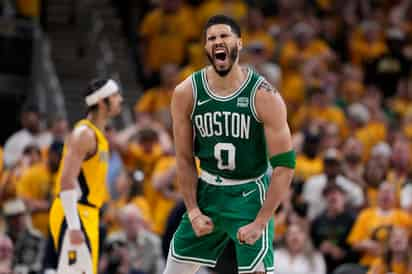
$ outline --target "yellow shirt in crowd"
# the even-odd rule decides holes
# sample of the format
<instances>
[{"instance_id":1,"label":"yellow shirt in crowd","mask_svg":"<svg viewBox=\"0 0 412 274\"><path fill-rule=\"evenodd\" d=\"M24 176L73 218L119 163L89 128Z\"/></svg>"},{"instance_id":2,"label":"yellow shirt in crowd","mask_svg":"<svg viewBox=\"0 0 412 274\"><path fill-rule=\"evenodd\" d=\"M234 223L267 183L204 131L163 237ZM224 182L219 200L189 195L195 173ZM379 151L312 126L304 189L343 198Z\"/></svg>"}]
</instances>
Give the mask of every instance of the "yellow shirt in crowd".
<instances>
[{"instance_id":1,"label":"yellow shirt in crowd","mask_svg":"<svg viewBox=\"0 0 412 274\"><path fill-rule=\"evenodd\" d=\"M209 0L202 3L199 7L196 14L198 26L202 29L205 24L210 17L217 14L224 14L234 18L237 22L241 22L241 21L246 15L248 6L243 1L239 0L226 1L218 0Z\"/></svg>"},{"instance_id":2,"label":"yellow shirt in crowd","mask_svg":"<svg viewBox=\"0 0 412 274\"><path fill-rule=\"evenodd\" d=\"M374 145L386 139L387 131L385 124L381 122L375 121L371 121L363 127L357 130L356 129L355 135L354 133L356 139L357 139L362 143L363 147L363 154L364 152L363 158L364 160L368 160L370 152Z\"/></svg>"},{"instance_id":3,"label":"yellow shirt in crowd","mask_svg":"<svg viewBox=\"0 0 412 274\"><path fill-rule=\"evenodd\" d=\"M168 14L165 13L159 8L152 11L144 18L140 30L140 35L143 36L146 41L146 46L145 57L146 55L145 65L152 70L159 71L160 67L165 64L181 64L185 57L185 48L188 41L197 36L197 26L194 21L193 15L188 8L182 7L176 12Z\"/></svg>"},{"instance_id":4,"label":"yellow shirt in crowd","mask_svg":"<svg viewBox=\"0 0 412 274\"><path fill-rule=\"evenodd\" d=\"M17 183L17 196L23 199L50 201L52 197L52 193L54 186L54 178L46 164L42 163L39 163L26 170ZM49 235L48 234L48 224L49 216L48 211L43 211L39 212L35 212L31 213L31 217L33 226L38 230L45 236Z\"/></svg>"},{"instance_id":5,"label":"yellow shirt in crowd","mask_svg":"<svg viewBox=\"0 0 412 274\"><path fill-rule=\"evenodd\" d=\"M379 258L374 260L367 274L384 274L388 273L399 274L412 274L412 268L411 270L410 268L408 272L408 265L406 263L398 262L391 262L391 268L389 271L388 266L385 262L384 262L382 258Z\"/></svg>"},{"instance_id":6,"label":"yellow shirt in crowd","mask_svg":"<svg viewBox=\"0 0 412 274\"><path fill-rule=\"evenodd\" d=\"M300 178L306 181L309 177L323 173L323 160L319 157L318 157L311 159L302 154L301 154L299 155L298 155L296 160L295 177Z\"/></svg>"},{"instance_id":7,"label":"yellow shirt in crowd","mask_svg":"<svg viewBox=\"0 0 412 274\"><path fill-rule=\"evenodd\" d=\"M152 180L151 180L154 168L158 160L163 156L164 152L160 144L155 144L150 152L146 152L141 145L135 143L131 143L128 148L128 163L128 167L129 171L133 171L137 169L142 170L144 174L143 193L147 199L150 205L152 205L154 201L154 193L155 191L152 184Z\"/></svg>"},{"instance_id":8,"label":"yellow shirt in crowd","mask_svg":"<svg viewBox=\"0 0 412 274\"><path fill-rule=\"evenodd\" d=\"M110 202L107 214L106 213L105 220L108 225L108 233L116 232L120 229L120 225L117 214L121 209L128 204L132 204L137 207L140 211L142 215L143 220L145 221L145 225L147 225L148 229L152 229L153 224L152 219L152 215L151 210L149 204L147 200L144 196L140 196L133 197L129 202L125 197L121 197L118 199Z\"/></svg>"},{"instance_id":9,"label":"yellow shirt in crowd","mask_svg":"<svg viewBox=\"0 0 412 274\"><path fill-rule=\"evenodd\" d=\"M154 88L147 90L144 94L135 105L135 112L155 113L164 110L169 110L173 93L173 90L165 90L161 88Z\"/></svg>"},{"instance_id":10,"label":"yellow shirt in crowd","mask_svg":"<svg viewBox=\"0 0 412 274\"><path fill-rule=\"evenodd\" d=\"M412 227L412 218L409 214L402 210L398 209L394 209L387 213L383 213L378 207L372 207L362 210L358 216L356 221L348 237L347 242L352 246L364 240L375 239L383 244L388 240L389 233L382 233L384 234L377 233L379 229L389 226L399 226L407 229ZM377 257L370 254L364 253L360 260L361 265L370 266Z\"/></svg>"},{"instance_id":11,"label":"yellow shirt in crowd","mask_svg":"<svg viewBox=\"0 0 412 274\"><path fill-rule=\"evenodd\" d=\"M160 235L165 231L166 222L171 210L176 206L176 200L165 197L161 192L156 191L154 201L155 201L153 209L153 215L154 225L153 230ZM167 172L176 165L176 160L175 156L163 156L157 163L154 169L153 173L153 177L157 176L162 175ZM177 191L178 186L177 181L177 177L175 177L170 187L174 190Z\"/></svg>"}]
</instances>

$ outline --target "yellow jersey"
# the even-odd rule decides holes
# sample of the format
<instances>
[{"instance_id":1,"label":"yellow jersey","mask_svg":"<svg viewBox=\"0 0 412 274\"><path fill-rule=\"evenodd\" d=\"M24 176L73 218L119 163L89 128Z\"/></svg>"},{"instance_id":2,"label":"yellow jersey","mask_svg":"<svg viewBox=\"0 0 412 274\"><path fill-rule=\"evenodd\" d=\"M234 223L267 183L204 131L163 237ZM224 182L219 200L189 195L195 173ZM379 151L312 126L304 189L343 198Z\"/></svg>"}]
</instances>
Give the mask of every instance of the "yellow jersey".
<instances>
[{"instance_id":1,"label":"yellow jersey","mask_svg":"<svg viewBox=\"0 0 412 274\"><path fill-rule=\"evenodd\" d=\"M106 138L102 132L89 120L83 119L78 122L75 126L75 128L81 126L86 126L94 131L97 143L97 149L94 155L84 160L81 166L81 170L78 176L78 185L81 191L81 196L79 200L79 203L100 208L104 202L108 200L109 196L106 184L106 178L108 170L109 150L109 146ZM65 164L64 157L67 149L65 144L62 159L57 176L56 185L56 190L59 194L61 185L61 175L62 169Z\"/></svg>"}]
</instances>

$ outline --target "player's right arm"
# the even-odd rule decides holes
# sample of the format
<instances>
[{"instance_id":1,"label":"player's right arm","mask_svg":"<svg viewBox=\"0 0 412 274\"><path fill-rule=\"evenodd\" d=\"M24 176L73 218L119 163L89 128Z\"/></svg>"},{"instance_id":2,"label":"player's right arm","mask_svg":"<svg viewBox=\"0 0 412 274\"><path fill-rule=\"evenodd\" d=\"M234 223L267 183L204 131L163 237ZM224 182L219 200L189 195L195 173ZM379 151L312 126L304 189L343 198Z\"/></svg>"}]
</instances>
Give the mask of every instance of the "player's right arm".
<instances>
[{"instance_id":1,"label":"player's right arm","mask_svg":"<svg viewBox=\"0 0 412 274\"><path fill-rule=\"evenodd\" d=\"M62 168L61 185L60 197L63 207L67 224L68 226L70 240L72 244L79 244L83 243L84 239L81 229L80 221L77 209L77 201L78 195L76 190L77 186L77 178L80 172L82 162L96 150L96 140L93 132L88 127L76 127L66 143L66 152L63 160L64 164Z\"/></svg>"},{"instance_id":2,"label":"player's right arm","mask_svg":"<svg viewBox=\"0 0 412 274\"><path fill-rule=\"evenodd\" d=\"M192 91L191 79L187 78L175 88L172 100L171 108L173 124L173 130L176 154L177 166L177 172L178 180L183 197L192 226L197 236L201 236L212 232L213 228L212 220L201 212L198 206L196 197L197 189L197 175L193 150L193 129L190 116L193 108L194 101Z\"/></svg>"}]
</instances>

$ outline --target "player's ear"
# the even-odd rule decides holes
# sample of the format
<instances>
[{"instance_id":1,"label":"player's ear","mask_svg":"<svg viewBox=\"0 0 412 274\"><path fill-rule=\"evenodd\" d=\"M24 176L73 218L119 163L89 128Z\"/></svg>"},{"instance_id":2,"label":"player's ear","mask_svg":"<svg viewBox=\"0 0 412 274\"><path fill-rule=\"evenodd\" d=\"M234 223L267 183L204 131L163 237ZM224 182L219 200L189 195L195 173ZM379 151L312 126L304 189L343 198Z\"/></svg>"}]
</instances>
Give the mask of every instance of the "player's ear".
<instances>
[{"instance_id":1,"label":"player's ear","mask_svg":"<svg viewBox=\"0 0 412 274\"><path fill-rule=\"evenodd\" d=\"M243 46L243 43L241 38L239 38L238 41L238 49L241 50L242 50Z\"/></svg>"}]
</instances>

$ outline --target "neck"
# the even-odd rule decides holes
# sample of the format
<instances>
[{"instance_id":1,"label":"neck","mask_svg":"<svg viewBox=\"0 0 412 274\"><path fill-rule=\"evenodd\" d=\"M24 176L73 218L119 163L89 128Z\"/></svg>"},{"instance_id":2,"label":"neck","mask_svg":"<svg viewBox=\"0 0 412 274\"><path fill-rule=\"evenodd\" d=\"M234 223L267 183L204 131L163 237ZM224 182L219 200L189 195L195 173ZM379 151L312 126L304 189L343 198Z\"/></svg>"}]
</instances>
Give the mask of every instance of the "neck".
<instances>
[{"instance_id":1,"label":"neck","mask_svg":"<svg viewBox=\"0 0 412 274\"><path fill-rule=\"evenodd\" d=\"M107 119L106 115L96 112L94 113L89 113L87 117L87 119L91 121L94 125L102 131L104 131L105 127L107 123Z\"/></svg>"},{"instance_id":2,"label":"neck","mask_svg":"<svg viewBox=\"0 0 412 274\"><path fill-rule=\"evenodd\" d=\"M206 74L208 79L209 84L215 92L219 93L219 95L227 95L232 92L242 84L245 79L246 75L244 71L241 66L236 63L233 65L231 70L226 76L222 77L211 67L208 70Z\"/></svg>"}]
</instances>

